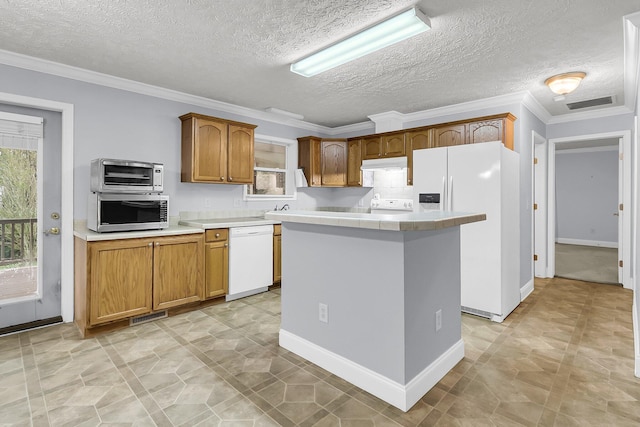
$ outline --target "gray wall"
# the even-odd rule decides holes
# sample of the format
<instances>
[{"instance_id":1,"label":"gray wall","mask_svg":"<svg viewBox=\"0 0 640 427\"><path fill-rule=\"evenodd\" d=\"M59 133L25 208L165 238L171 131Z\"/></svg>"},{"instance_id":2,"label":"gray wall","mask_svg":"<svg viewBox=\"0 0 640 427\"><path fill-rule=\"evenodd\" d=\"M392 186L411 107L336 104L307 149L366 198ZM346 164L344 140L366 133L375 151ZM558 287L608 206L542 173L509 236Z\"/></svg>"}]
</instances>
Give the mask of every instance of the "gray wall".
<instances>
[{"instance_id":1,"label":"gray wall","mask_svg":"<svg viewBox=\"0 0 640 427\"><path fill-rule=\"evenodd\" d=\"M243 185L217 185L186 183L180 183L180 152L181 130L179 116L191 111L228 119L257 124L256 134L292 139L310 134L309 130L272 123L168 100L13 67L0 64L0 91L73 104L75 117L74 124L74 219L86 219L86 202L89 191L89 164L92 159L101 157L143 160L165 163L165 192L171 196L170 214L175 216L181 211L224 210L233 209L235 200L242 198ZM300 200L289 202L292 207L298 204L312 207L316 205L315 193L301 193ZM241 207L252 209L273 209L275 202L243 202ZM293 144L291 169L297 165L297 145ZM215 201L212 207L207 206L207 199Z\"/></svg>"},{"instance_id":2,"label":"gray wall","mask_svg":"<svg viewBox=\"0 0 640 427\"><path fill-rule=\"evenodd\" d=\"M595 244L599 242L618 243L618 217L613 215L617 211L618 199L618 147L613 147L607 151L590 151L562 150L556 152L556 223L558 239L570 239L584 241L584 244Z\"/></svg>"}]
</instances>

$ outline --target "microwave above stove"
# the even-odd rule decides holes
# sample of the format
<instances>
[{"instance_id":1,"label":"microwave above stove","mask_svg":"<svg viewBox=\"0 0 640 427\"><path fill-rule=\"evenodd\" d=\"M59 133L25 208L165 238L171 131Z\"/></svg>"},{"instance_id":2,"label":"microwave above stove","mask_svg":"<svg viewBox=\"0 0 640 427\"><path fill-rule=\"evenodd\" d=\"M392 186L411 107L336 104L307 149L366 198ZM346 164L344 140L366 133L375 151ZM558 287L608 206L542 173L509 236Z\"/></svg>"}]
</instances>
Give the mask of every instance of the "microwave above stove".
<instances>
[{"instance_id":1,"label":"microwave above stove","mask_svg":"<svg viewBox=\"0 0 640 427\"><path fill-rule=\"evenodd\" d=\"M102 232L131 231L142 230L163 229L169 227L168 213L169 196L157 194L125 194L103 193L90 193L88 201L88 209L87 226L91 231Z\"/></svg>"},{"instance_id":2,"label":"microwave above stove","mask_svg":"<svg viewBox=\"0 0 640 427\"><path fill-rule=\"evenodd\" d=\"M91 163L91 174L90 191L94 192L109 193L163 193L163 164L124 160L112 159L100 159L94 159Z\"/></svg>"}]
</instances>

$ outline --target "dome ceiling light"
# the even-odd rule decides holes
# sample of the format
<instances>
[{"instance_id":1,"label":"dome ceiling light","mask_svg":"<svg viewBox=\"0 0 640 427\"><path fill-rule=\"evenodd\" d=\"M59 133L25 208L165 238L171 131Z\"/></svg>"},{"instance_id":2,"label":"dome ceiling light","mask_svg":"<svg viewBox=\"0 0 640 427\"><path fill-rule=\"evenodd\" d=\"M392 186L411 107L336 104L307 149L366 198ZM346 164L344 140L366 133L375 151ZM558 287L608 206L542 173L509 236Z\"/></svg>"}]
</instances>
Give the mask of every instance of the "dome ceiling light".
<instances>
[{"instance_id":1,"label":"dome ceiling light","mask_svg":"<svg viewBox=\"0 0 640 427\"><path fill-rule=\"evenodd\" d=\"M545 80L545 84L549 87L551 91L559 95L565 95L570 93L574 91L585 77L587 73L583 72L571 72L556 75L549 78Z\"/></svg>"}]
</instances>

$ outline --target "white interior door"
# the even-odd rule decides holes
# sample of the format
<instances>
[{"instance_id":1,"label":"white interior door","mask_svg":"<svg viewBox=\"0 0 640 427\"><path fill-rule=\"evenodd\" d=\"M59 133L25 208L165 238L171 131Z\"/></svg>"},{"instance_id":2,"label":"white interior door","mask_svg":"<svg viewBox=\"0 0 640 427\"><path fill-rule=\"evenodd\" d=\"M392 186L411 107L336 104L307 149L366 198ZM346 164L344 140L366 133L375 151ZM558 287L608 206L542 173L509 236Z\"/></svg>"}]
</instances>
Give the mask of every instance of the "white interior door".
<instances>
[{"instance_id":1,"label":"white interior door","mask_svg":"<svg viewBox=\"0 0 640 427\"><path fill-rule=\"evenodd\" d=\"M624 155L624 145L622 139L620 139L619 148L618 175L618 210L612 214L618 215L618 283L624 283L624 270L621 262L624 258L624 251L629 249L625 248L626 243L627 245L627 240L624 235L624 220L625 210L620 208L624 200L624 188L625 184L624 175L625 168L623 163Z\"/></svg>"},{"instance_id":2,"label":"white interior door","mask_svg":"<svg viewBox=\"0 0 640 427\"><path fill-rule=\"evenodd\" d=\"M0 232L3 239L0 244L0 287L0 333L4 333L61 321L61 291L60 286L61 266L60 217L61 201L61 113L4 105L0 105L0 119L4 118L24 125L15 127L6 127L0 143L0 167L7 171L0 176L1 197L0 204ZM41 137L28 138L26 129L39 121L43 124Z\"/></svg>"}]
</instances>

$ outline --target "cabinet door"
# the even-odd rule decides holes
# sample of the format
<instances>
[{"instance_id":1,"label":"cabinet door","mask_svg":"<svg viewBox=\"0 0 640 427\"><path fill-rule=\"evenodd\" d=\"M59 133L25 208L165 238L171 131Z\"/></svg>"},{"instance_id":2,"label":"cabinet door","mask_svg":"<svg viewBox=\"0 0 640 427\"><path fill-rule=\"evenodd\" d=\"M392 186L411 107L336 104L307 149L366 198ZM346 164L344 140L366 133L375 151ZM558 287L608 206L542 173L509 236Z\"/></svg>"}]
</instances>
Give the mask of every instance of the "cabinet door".
<instances>
[{"instance_id":1,"label":"cabinet door","mask_svg":"<svg viewBox=\"0 0 640 427\"><path fill-rule=\"evenodd\" d=\"M367 137L362 139L362 160L375 159L380 158L383 154L381 142L381 139L378 135L373 137Z\"/></svg>"},{"instance_id":2,"label":"cabinet door","mask_svg":"<svg viewBox=\"0 0 640 427\"><path fill-rule=\"evenodd\" d=\"M430 129L423 130L405 133L405 142L407 154L407 185L413 185L413 151L419 149L432 148L431 133Z\"/></svg>"},{"instance_id":3,"label":"cabinet door","mask_svg":"<svg viewBox=\"0 0 640 427\"><path fill-rule=\"evenodd\" d=\"M383 157L396 157L405 155L405 145L404 132L398 134L386 135L381 138L383 153Z\"/></svg>"},{"instance_id":4,"label":"cabinet door","mask_svg":"<svg viewBox=\"0 0 640 427\"><path fill-rule=\"evenodd\" d=\"M228 292L228 241L218 241L205 244L205 298L209 298L226 295Z\"/></svg>"},{"instance_id":5,"label":"cabinet door","mask_svg":"<svg viewBox=\"0 0 640 427\"><path fill-rule=\"evenodd\" d=\"M347 186L362 186L362 173L361 169L362 163L361 140L352 140L348 141L347 166Z\"/></svg>"},{"instance_id":6,"label":"cabinet door","mask_svg":"<svg viewBox=\"0 0 640 427\"><path fill-rule=\"evenodd\" d=\"M227 174L226 168L227 158L226 144L227 140L227 124L199 118L194 118L195 128L194 137L192 142L193 146L193 182L225 182Z\"/></svg>"},{"instance_id":7,"label":"cabinet door","mask_svg":"<svg viewBox=\"0 0 640 427\"><path fill-rule=\"evenodd\" d=\"M94 325L149 313L152 307L151 302L151 297L153 270L153 244L151 239L129 239L100 242L89 243L90 274L90 291L89 324Z\"/></svg>"},{"instance_id":8,"label":"cabinet door","mask_svg":"<svg viewBox=\"0 0 640 427\"><path fill-rule=\"evenodd\" d=\"M347 144L345 140L336 141L330 140L322 140L321 145L322 184L322 186L346 186L347 180Z\"/></svg>"},{"instance_id":9,"label":"cabinet door","mask_svg":"<svg viewBox=\"0 0 640 427\"><path fill-rule=\"evenodd\" d=\"M273 249L273 282L275 283L281 281L281 235L279 231L276 231L276 227L280 226L274 226Z\"/></svg>"},{"instance_id":10,"label":"cabinet door","mask_svg":"<svg viewBox=\"0 0 640 427\"><path fill-rule=\"evenodd\" d=\"M498 119L496 120L492 120L469 123L469 143L476 143L496 141L503 141L503 120Z\"/></svg>"},{"instance_id":11,"label":"cabinet door","mask_svg":"<svg viewBox=\"0 0 640 427\"><path fill-rule=\"evenodd\" d=\"M305 137L303 138L298 138L298 167L302 168L309 186L312 187L318 187L322 185L321 168L321 139L316 137Z\"/></svg>"},{"instance_id":12,"label":"cabinet door","mask_svg":"<svg viewBox=\"0 0 640 427\"><path fill-rule=\"evenodd\" d=\"M229 183L253 184L254 175L254 129L229 124L228 152L228 165L227 174Z\"/></svg>"},{"instance_id":13,"label":"cabinet door","mask_svg":"<svg viewBox=\"0 0 640 427\"><path fill-rule=\"evenodd\" d=\"M201 300L203 292L203 246L204 238L202 234L190 235L154 239L153 280L153 309L160 310Z\"/></svg>"},{"instance_id":14,"label":"cabinet door","mask_svg":"<svg viewBox=\"0 0 640 427\"><path fill-rule=\"evenodd\" d=\"M465 144L467 140L465 124L457 124L459 125L454 125L438 127L433 130L433 141L435 147L440 147L460 145Z\"/></svg>"}]
</instances>

